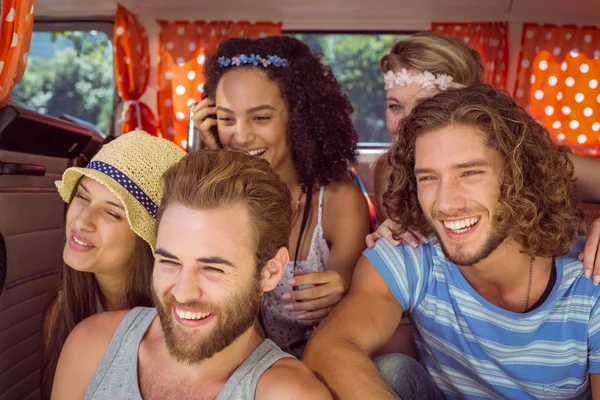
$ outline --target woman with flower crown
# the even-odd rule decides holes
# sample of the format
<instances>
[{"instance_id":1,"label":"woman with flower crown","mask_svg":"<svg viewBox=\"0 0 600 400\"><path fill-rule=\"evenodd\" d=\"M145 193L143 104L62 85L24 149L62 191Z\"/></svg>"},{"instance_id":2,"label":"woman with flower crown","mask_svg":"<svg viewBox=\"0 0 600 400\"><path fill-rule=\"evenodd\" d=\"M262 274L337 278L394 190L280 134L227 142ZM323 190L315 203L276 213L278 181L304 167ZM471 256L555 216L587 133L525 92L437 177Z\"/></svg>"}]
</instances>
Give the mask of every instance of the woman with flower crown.
<instances>
[{"instance_id":1,"label":"woman with flower crown","mask_svg":"<svg viewBox=\"0 0 600 400\"><path fill-rule=\"evenodd\" d=\"M386 126L393 138L397 135L399 124L419 102L442 91L454 88L458 88L482 82L482 78L484 70L479 54L461 41L443 35L427 32L416 34L395 44L387 55L383 57L380 64L384 76L386 95ZM386 220L386 215L382 197L387 187L388 172L386 166L386 157L381 157L376 164L374 174L376 198L376 208L381 221Z\"/></svg>"},{"instance_id":2,"label":"woman with flower crown","mask_svg":"<svg viewBox=\"0 0 600 400\"><path fill-rule=\"evenodd\" d=\"M351 122L352 108L330 68L324 67L306 45L291 37L281 36L258 39L231 39L220 44L218 52L205 63L205 99L192 109L192 119L202 136L204 146L210 148L223 147L228 150L245 152L268 161L290 190L293 200L293 223L289 246L290 260L283 278L275 290L265 295L261 309L262 325L267 336L276 342L282 349L300 357L311 332L347 292L354 268L365 246L364 239L370 228L369 210L365 197L348 174L349 165L356 160L357 134Z\"/></svg>"}]
</instances>

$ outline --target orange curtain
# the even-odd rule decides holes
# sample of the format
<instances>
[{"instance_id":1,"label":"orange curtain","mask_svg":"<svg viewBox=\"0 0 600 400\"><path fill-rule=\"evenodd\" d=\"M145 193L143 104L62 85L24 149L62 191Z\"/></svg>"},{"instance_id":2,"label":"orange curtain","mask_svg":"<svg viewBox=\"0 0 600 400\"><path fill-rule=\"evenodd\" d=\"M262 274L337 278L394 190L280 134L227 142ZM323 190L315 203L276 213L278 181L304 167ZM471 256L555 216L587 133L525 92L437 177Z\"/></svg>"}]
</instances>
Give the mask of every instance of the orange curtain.
<instances>
[{"instance_id":1,"label":"orange curtain","mask_svg":"<svg viewBox=\"0 0 600 400\"><path fill-rule=\"evenodd\" d=\"M148 35L144 27L139 22L135 16L122 6L118 5L114 26L114 57L117 86L119 95L124 101L123 108L120 120L123 134L124 133L140 128L154 135L158 134L158 124L156 118L150 108L139 100L145 91L148 85L150 65Z\"/></svg>"},{"instance_id":2,"label":"orange curtain","mask_svg":"<svg viewBox=\"0 0 600 400\"><path fill-rule=\"evenodd\" d=\"M530 24L524 26L515 94L516 101L528 110L530 114L546 127L557 142L568 146L576 153L583 155L600 156L600 30L596 27L586 27Z\"/></svg>"},{"instance_id":3,"label":"orange curtain","mask_svg":"<svg viewBox=\"0 0 600 400\"><path fill-rule=\"evenodd\" d=\"M175 22L159 21L161 28L159 49L158 84L158 110L163 136L173 141L184 149L187 149L188 117L190 105L200 100L203 91L204 75L203 70L206 57L214 53L221 42L230 37L242 37L255 38L282 34L282 23L217 22Z\"/></svg>"},{"instance_id":4,"label":"orange curtain","mask_svg":"<svg viewBox=\"0 0 600 400\"><path fill-rule=\"evenodd\" d=\"M461 39L480 54L485 70L484 81L489 84L500 89L506 89L508 68L508 52L507 23L496 22L494 23L432 23L432 31L444 34L457 39Z\"/></svg>"},{"instance_id":5,"label":"orange curtain","mask_svg":"<svg viewBox=\"0 0 600 400\"><path fill-rule=\"evenodd\" d=\"M2 19L0 25L0 109L8 103L13 87L22 77L26 66L33 28L35 0L2 0Z\"/></svg>"}]
</instances>

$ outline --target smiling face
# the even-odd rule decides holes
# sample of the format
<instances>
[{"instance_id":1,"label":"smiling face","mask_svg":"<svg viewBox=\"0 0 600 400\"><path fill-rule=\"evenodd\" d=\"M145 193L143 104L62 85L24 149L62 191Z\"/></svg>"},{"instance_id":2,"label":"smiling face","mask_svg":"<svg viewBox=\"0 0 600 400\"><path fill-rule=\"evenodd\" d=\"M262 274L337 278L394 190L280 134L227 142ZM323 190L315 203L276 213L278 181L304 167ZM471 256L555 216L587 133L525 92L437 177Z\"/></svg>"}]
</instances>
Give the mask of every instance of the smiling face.
<instances>
[{"instance_id":1,"label":"smiling face","mask_svg":"<svg viewBox=\"0 0 600 400\"><path fill-rule=\"evenodd\" d=\"M63 259L66 264L77 271L108 274L123 274L134 252L136 236L129 226L123 206L118 198L102 184L88 177L83 177L80 181L75 194L68 208L66 218L66 243L63 253Z\"/></svg>"},{"instance_id":2,"label":"smiling face","mask_svg":"<svg viewBox=\"0 0 600 400\"><path fill-rule=\"evenodd\" d=\"M287 102L282 98L279 87L267 77L265 73L257 68L239 68L226 73L219 82L216 91L216 101L219 137L225 148L236 151L242 151L267 160L274 170L279 170L283 166L293 165L286 134L288 129L289 113Z\"/></svg>"},{"instance_id":3,"label":"smiling face","mask_svg":"<svg viewBox=\"0 0 600 400\"><path fill-rule=\"evenodd\" d=\"M225 349L252 326L258 314L261 297L265 288L255 262L256 248L248 207L242 203L236 203L214 209L200 210L173 203L167 207L160 221L157 240L156 258L153 279L153 295L170 353L175 359L192 364L199 363Z\"/></svg>"},{"instance_id":4,"label":"smiling face","mask_svg":"<svg viewBox=\"0 0 600 400\"><path fill-rule=\"evenodd\" d=\"M490 255L507 238L506 229L498 223L498 216L501 211L499 200L501 192L502 159L499 153L485 144L485 134L473 126L454 124L419 136L416 141L415 154L415 174L417 181L419 202L427 219L436 232L445 253L451 261L461 266L473 265Z\"/></svg>"},{"instance_id":5,"label":"smiling face","mask_svg":"<svg viewBox=\"0 0 600 400\"><path fill-rule=\"evenodd\" d=\"M394 85L391 89L387 90L386 97L386 126L390 134L394 137L398 134L398 128L401 121L411 112L414 107L422 101L439 93L438 89L434 87L424 89L419 85L414 83L404 86ZM413 76L420 72L413 70L407 71ZM400 71L393 71L395 73Z\"/></svg>"}]
</instances>

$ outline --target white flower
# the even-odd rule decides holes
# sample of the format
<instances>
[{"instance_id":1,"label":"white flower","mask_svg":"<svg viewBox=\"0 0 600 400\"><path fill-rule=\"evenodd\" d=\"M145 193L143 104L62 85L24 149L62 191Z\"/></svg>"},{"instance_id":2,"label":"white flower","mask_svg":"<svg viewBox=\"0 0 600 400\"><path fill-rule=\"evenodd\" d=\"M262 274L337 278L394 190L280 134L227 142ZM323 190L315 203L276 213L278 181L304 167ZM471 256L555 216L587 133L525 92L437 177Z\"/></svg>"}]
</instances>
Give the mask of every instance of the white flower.
<instances>
[{"instance_id":1,"label":"white flower","mask_svg":"<svg viewBox=\"0 0 600 400\"><path fill-rule=\"evenodd\" d=\"M431 90L437 87L440 90L446 90L452 87L459 88L465 85L460 85L453 82L453 77L443 74L436 75L428 71L425 71L419 74L412 75L404 68L399 72L395 73L390 70L384 76L385 86L386 90L392 89L395 84L399 86L406 86L415 83L423 88Z\"/></svg>"},{"instance_id":2,"label":"white flower","mask_svg":"<svg viewBox=\"0 0 600 400\"><path fill-rule=\"evenodd\" d=\"M423 88L430 88L434 86L435 82L435 76L431 73L427 71L426 71L421 74L419 74L416 78L417 83Z\"/></svg>"},{"instance_id":3,"label":"white flower","mask_svg":"<svg viewBox=\"0 0 600 400\"><path fill-rule=\"evenodd\" d=\"M446 90L451 86L453 79L451 76L444 74L440 74L439 76L438 74L434 82L441 90Z\"/></svg>"},{"instance_id":4,"label":"white flower","mask_svg":"<svg viewBox=\"0 0 600 400\"><path fill-rule=\"evenodd\" d=\"M409 72L404 68L401 71L396 74L396 83L400 86L404 86L409 85L411 84L413 79Z\"/></svg>"},{"instance_id":5,"label":"white flower","mask_svg":"<svg viewBox=\"0 0 600 400\"><path fill-rule=\"evenodd\" d=\"M384 75L385 89L385 90L389 90L393 88L394 80L395 80L395 76L394 72L390 70Z\"/></svg>"}]
</instances>

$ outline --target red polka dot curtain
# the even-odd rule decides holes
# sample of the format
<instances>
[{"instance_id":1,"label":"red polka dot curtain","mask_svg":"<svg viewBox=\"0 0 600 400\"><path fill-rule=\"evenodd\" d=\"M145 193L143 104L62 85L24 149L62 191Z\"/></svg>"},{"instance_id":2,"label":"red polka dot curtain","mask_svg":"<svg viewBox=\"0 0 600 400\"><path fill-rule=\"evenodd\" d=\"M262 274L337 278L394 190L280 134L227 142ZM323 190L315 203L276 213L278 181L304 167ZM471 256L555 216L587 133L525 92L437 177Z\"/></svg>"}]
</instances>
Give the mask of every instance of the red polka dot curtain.
<instances>
[{"instance_id":1,"label":"red polka dot curtain","mask_svg":"<svg viewBox=\"0 0 600 400\"><path fill-rule=\"evenodd\" d=\"M122 132L126 133L139 128L155 136L158 132L158 124L156 118L149 107L139 100L147 88L150 68L148 37L146 30L136 17L119 4L115 17L114 32L115 71L119 96L124 102L120 119Z\"/></svg>"},{"instance_id":2,"label":"red polka dot curtain","mask_svg":"<svg viewBox=\"0 0 600 400\"><path fill-rule=\"evenodd\" d=\"M177 22L159 21L161 27L159 51L158 82L158 110L163 136L173 141L184 149L187 149L187 140L189 107L200 100L203 91L204 77L203 69L206 58L215 51L220 43L229 37L241 37L256 38L277 35L281 35L282 23L217 22Z\"/></svg>"},{"instance_id":3,"label":"red polka dot curtain","mask_svg":"<svg viewBox=\"0 0 600 400\"><path fill-rule=\"evenodd\" d=\"M2 0L2 15L0 38L0 109L8 103L13 87L22 77L26 66L32 33L34 18L34 10L35 0Z\"/></svg>"},{"instance_id":4,"label":"red polka dot curtain","mask_svg":"<svg viewBox=\"0 0 600 400\"><path fill-rule=\"evenodd\" d=\"M480 54L485 70L484 81L493 86L500 89L506 89L508 66L508 51L507 28L506 23L497 22L493 23L432 23L431 31L444 34L457 39L461 39Z\"/></svg>"},{"instance_id":5,"label":"red polka dot curtain","mask_svg":"<svg viewBox=\"0 0 600 400\"><path fill-rule=\"evenodd\" d=\"M547 128L556 142L567 145L577 154L600 157L600 30L596 27L588 27L524 24L521 52L515 92L515 97L518 102L529 110L530 114Z\"/></svg>"}]
</instances>

